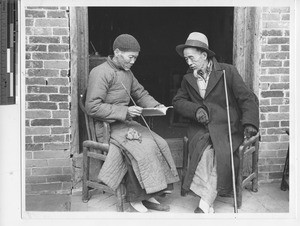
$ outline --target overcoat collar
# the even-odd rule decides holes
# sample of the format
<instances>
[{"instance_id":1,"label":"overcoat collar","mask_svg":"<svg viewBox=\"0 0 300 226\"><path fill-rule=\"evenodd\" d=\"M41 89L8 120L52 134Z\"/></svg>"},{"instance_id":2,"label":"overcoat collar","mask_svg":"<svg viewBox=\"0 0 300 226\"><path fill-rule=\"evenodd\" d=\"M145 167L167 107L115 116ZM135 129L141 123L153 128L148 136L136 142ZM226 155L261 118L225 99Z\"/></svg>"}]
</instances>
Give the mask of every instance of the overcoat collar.
<instances>
[{"instance_id":1,"label":"overcoat collar","mask_svg":"<svg viewBox=\"0 0 300 226\"><path fill-rule=\"evenodd\" d=\"M211 72L206 90L206 92L204 98L205 99L216 85L221 78L223 73L222 74L222 69L220 64L219 64L215 58L213 58L213 69ZM189 73L186 78L187 82L194 88L201 98L198 87L197 82L197 78L194 77L193 73Z\"/></svg>"}]
</instances>

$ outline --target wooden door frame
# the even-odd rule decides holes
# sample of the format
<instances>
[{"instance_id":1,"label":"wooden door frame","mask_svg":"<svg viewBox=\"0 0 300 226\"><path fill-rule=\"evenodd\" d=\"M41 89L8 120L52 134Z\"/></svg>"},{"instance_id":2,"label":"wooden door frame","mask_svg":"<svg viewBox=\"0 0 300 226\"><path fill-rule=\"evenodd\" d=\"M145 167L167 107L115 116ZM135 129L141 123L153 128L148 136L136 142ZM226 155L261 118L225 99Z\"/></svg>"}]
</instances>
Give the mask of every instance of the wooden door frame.
<instances>
[{"instance_id":1,"label":"wooden door frame","mask_svg":"<svg viewBox=\"0 0 300 226\"><path fill-rule=\"evenodd\" d=\"M80 153L80 149L79 130L80 129L79 120L81 118L81 114L79 110L78 99L79 101L80 94L82 94L86 88L88 75L89 61L89 56L88 49L89 45L88 30L88 7L70 7L70 30L71 62L70 68L71 80L71 138L71 154L75 155Z\"/></svg>"},{"instance_id":2,"label":"wooden door frame","mask_svg":"<svg viewBox=\"0 0 300 226\"><path fill-rule=\"evenodd\" d=\"M234 7L234 20L233 43L233 65L236 67L243 78L247 86L258 96L259 92L259 84L260 62L260 48L261 26L261 7Z\"/></svg>"},{"instance_id":3,"label":"wooden door frame","mask_svg":"<svg viewBox=\"0 0 300 226\"><path fill-rule=\"evenodd\" d=\"M86 88L88 78L89 66L89 56L88 49L89 45L88 30L88 7L70 7L70 32L71 54L71 120L71 153L73 156L73 166L80 168L80 157L76 159L76 156L80 156L80 145L79 132L80 128L79 124L80 112L78 106L78 100L80 95ZM261 9L256 7L234 7L234 16L233 47L233 63L240 73L247 85L251 89L258 95L259 87L260 38L260 34L261 30L260 25ZM80 178L80 173L74 172L75 182L77 182L76 178Z\"/></svg>"}]
</instances>

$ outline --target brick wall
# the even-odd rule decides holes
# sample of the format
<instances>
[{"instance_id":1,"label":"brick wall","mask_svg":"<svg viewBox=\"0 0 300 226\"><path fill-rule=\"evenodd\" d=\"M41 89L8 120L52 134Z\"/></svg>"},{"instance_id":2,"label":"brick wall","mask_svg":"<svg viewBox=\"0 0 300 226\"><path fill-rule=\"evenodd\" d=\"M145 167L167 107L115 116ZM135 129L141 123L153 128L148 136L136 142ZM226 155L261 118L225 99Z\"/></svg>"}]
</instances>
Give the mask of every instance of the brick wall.
<instances>
[{"instance_id":1,"label":"brick wall","mask_svg":"<svg viewBox=\"0 0 300 226\"><path fill-rule=\"evenodd\" d=\"M260 180L265 181L281 180L289 139L284 130L289 128L289 80L290 72L289 68L290 28L290 8L263 8L262 13L262 34L261 53L260 98L261 138L259 168Z\"/></svg>"},{"instance_id":2,"label":"brick wall","mask_svg":"<svg viewBox=\"0 0 300 226\"><path fill-rule=\"evenodd\" d=\"M26 121L26 187L26 194L43 193L69 193L71 188L72 172L70 154L70 82L69 78L70 72L69 20L68 8L64 7L27 7L25 11L26 23L26 105L25 113Z\"/></svg>"}]
</instances>

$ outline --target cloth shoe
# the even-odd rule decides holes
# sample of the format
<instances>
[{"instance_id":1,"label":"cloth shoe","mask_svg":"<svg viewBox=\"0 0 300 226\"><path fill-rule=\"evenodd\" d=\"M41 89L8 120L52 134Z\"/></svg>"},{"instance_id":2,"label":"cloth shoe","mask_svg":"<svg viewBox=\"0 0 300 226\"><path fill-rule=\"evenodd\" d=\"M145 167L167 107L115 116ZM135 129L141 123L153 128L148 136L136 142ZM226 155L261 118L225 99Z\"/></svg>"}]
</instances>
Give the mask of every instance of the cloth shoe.
<instances>
[{"instance_id":1,"label":"cloth shoe","mask_svg":"<svg viewBox=\"0 0 300 226\"><path fill-rule=\"evenodd\" d=\"M158 203L151 202L147 200L143 200L142 202L146 208L159 211L166 211L166 212L170 211L170 206Z\"/></svg>"},{"instance_id":2,"label":"cloth shoe","mask_svg":"<svg viewBox=\"0 0 300 226\"><path fill-rule=\"evenodd\" d=\"M140 200L139 202L130 202L131 206L138 212L143 213L147 212L148 210L143 204Z\"/></svg>"}]
</instances>

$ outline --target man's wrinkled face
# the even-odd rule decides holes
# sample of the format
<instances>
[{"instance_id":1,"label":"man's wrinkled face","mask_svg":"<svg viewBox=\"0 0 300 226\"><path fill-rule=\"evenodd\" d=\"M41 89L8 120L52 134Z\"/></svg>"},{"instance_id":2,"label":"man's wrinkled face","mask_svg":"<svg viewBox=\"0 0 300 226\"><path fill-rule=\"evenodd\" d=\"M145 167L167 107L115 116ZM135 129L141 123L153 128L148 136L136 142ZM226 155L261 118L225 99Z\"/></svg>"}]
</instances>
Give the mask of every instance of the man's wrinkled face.
<instances>
[{"instance_id":1,"label":"man's wrinkled face","mask_svg":"<svg viewBox=\"0 0 300 226\"><path fill-rule=\"evenodd\" d=\"M192 70L202 70L204 69L206 64L205 63L207 59L207 54L206 52L202 52L196 48L185 48L183 52L184 58L189 66Z\"/></svg>"},{"instance_id":2,"label":"man's wrinkled face","mask_svg":"<svg viewBox=\"0 0 300 226\"><path fill-rule=\"evenodd\" d=\"M137 59L139 52L127 52L121 51L118 49L116 49L115 52L115 56L119 64L124 70L128 71L133 65Z\"/></svg>"}]
</instances>

